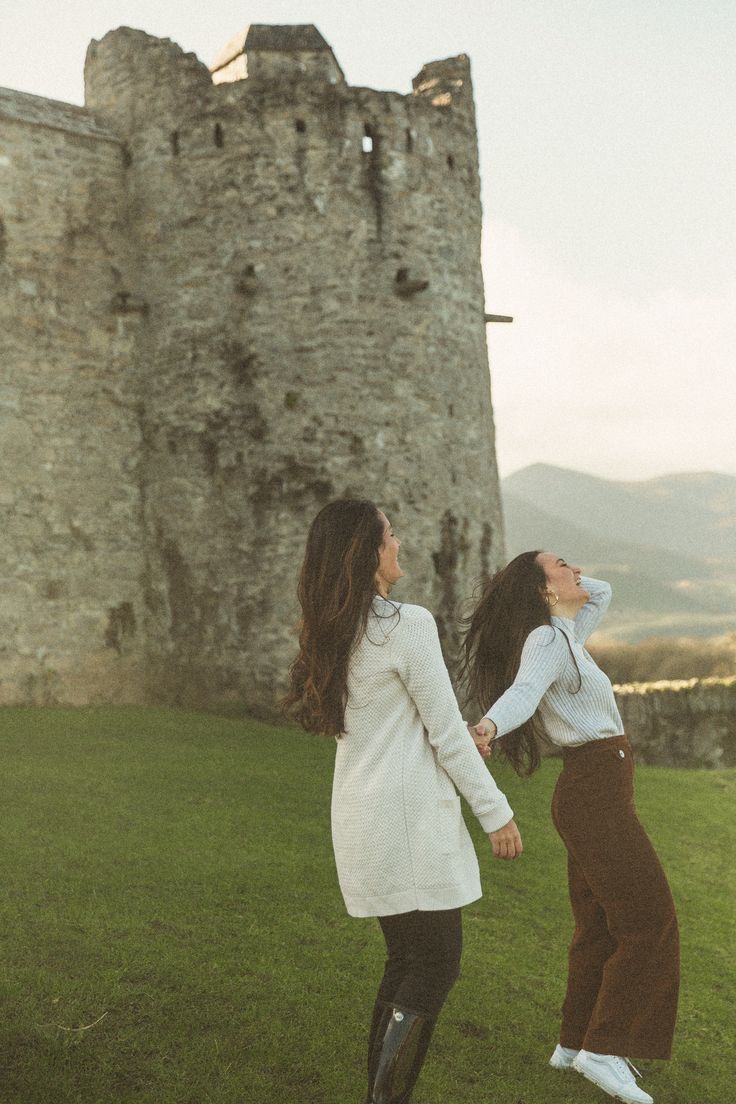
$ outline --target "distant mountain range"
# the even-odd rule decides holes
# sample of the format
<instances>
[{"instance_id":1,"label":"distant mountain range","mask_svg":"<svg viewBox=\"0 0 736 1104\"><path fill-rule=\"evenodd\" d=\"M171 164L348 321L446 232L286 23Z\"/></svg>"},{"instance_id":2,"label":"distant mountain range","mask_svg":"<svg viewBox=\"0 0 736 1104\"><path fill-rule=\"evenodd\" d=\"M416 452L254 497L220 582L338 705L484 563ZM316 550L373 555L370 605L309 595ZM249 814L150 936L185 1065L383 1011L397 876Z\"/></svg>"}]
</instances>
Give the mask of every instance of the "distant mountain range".
<instances>
[{"instance_id":1,"label":"distant mountain range","mask_svg":"<svg viewBox=\"0 0 736 1104\"><path fill-rule=\"evenodd\" d=\"M600 631L608 635L631 640L653 635L716 635L736 631L736 477L714 473L670 475L639 482L618 482L544 464L533 464L502 481L508 557L533 547L558 552L590 574L609 580L614 588L614 602Z\"/></svg>"}]
</instances>

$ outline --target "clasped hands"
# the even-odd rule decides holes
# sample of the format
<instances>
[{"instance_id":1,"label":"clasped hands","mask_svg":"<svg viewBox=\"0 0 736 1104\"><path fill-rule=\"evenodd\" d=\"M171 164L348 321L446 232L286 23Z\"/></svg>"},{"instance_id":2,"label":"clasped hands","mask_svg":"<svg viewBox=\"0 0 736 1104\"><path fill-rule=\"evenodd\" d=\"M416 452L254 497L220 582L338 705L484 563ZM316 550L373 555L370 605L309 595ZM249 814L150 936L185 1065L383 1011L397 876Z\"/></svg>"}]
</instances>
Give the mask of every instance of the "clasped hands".
<instances>
[{"instance_id":1,"label":"clasped hands","mask_svg":"<svg viewBox=\"0 0 736 1104\"><path fill-rule=\"evenodd\" d=\"M489 718L485 717L476 724L467 726L472 737L480 754L484 758L488 758L491 754L491 744L495 738L497 730L495 725Z\"/></svg>"},{"instance_id":2,"label":"clasped hands","mask_svg":"<svg viewBox=\"0 0 736 1104\"><path fill-rule=\"evenodd\" d=\"M488 834L495 858L501 859L512 860L520 856L523 851L521 836L513 819L501 828ZM467 726L480 754L484 759L491 755L491 744L496 737L497 731L496 726L489 718L485 717L475 725Z\"/></svg>"}]
</instances>

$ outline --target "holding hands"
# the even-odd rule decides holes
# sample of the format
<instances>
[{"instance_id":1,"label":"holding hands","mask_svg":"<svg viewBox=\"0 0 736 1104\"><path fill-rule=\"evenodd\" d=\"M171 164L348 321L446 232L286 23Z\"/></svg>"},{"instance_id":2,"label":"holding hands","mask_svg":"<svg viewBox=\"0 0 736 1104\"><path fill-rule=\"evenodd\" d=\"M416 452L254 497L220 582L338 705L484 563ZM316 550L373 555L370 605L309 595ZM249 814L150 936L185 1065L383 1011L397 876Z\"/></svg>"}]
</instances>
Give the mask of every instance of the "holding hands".
<instances>
[{"instance_id":1,"label":"holding hands","mask_svg":"<svg viewBox=\"0 0 736 1104\"><path fill-rule=\"evenodd\" d=\"M474 726L467 726L479 752L483 758L489 757L491 753L491 744L496 735L497 730L495 725L489 718L485 717Z\"/></svg>"},{"instance_id":2,"label":"holding hands","mask_svg":"<svg viewBox=\"0 0 736 1104\"><path fill-rule=\"evenodd\" d=\"M507 860L516 858L522 854L523 848L521 837L518 829L513 819L501 828L488 834L495 858ZM474 741L479 752L484 759L491 755L491 744L496 737L497 727L489 718L485 717L475 725L468 725L468 729Z\"/></svg>"}]
</instances>

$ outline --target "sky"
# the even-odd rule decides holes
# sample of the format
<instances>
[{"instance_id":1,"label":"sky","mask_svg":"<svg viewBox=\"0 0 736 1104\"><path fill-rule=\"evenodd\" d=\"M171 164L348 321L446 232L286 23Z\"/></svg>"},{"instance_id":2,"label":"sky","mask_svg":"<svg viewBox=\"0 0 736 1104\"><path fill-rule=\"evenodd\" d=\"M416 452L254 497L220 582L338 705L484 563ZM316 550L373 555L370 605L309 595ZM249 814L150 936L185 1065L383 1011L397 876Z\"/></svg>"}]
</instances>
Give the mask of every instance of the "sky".
<instances>
[{"instance_id":1,"label":"sky","mask_svg":"<svg viewBox=\"0 0 736 1104\"><path fill-rule=\"evenodd\" d=\"M616 479L645 479L672 472L713 470L736 474L736 3L732 0L380 0L352 4L343 0L207 0L67 0L62 4L26 0L3 11L0 39L0 85L74 103L83 103L82 71L87 43L122 24L172 39L210 64L225 42L248 23L314 23L331 44L349 83L409 93L412 78L426 61L461 53L470 54L478 117L484 217L482 255L488 312L514 316L514 323L487 326L499 465L502 476L539 461Z\"/></svg>"}]
</instances>

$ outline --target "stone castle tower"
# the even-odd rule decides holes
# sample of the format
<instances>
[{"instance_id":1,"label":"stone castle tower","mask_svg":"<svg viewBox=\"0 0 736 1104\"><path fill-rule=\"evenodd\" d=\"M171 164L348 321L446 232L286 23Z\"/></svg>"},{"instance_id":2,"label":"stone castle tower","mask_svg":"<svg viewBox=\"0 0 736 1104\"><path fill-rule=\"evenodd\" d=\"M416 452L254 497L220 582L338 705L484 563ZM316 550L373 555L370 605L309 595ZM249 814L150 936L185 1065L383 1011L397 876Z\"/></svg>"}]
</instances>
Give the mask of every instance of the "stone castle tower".
<instances>
[{"instance_id":1,"label":"stone castle tower","mask_svg":"<svg viewBox=\"0 0 736 1104\"><path fill-rule=\"evenodd\" d=\"M313 26L252 26L227 47L211 71L172 42L122 27L88 47L85 108L0 90L0 492L3 595L0 640L0 701L241 701L254 712L270 713L294 650L295 584L308 523L324 502L344 494L372 497L386 510L402 538L406 576L395 596L431 607L450 650L460 602L502 554L502 538L484 321L477 144L468 58L461 56L425 65L408 95L349 87L328 44Z\"/></svg>"}]
</instances>

